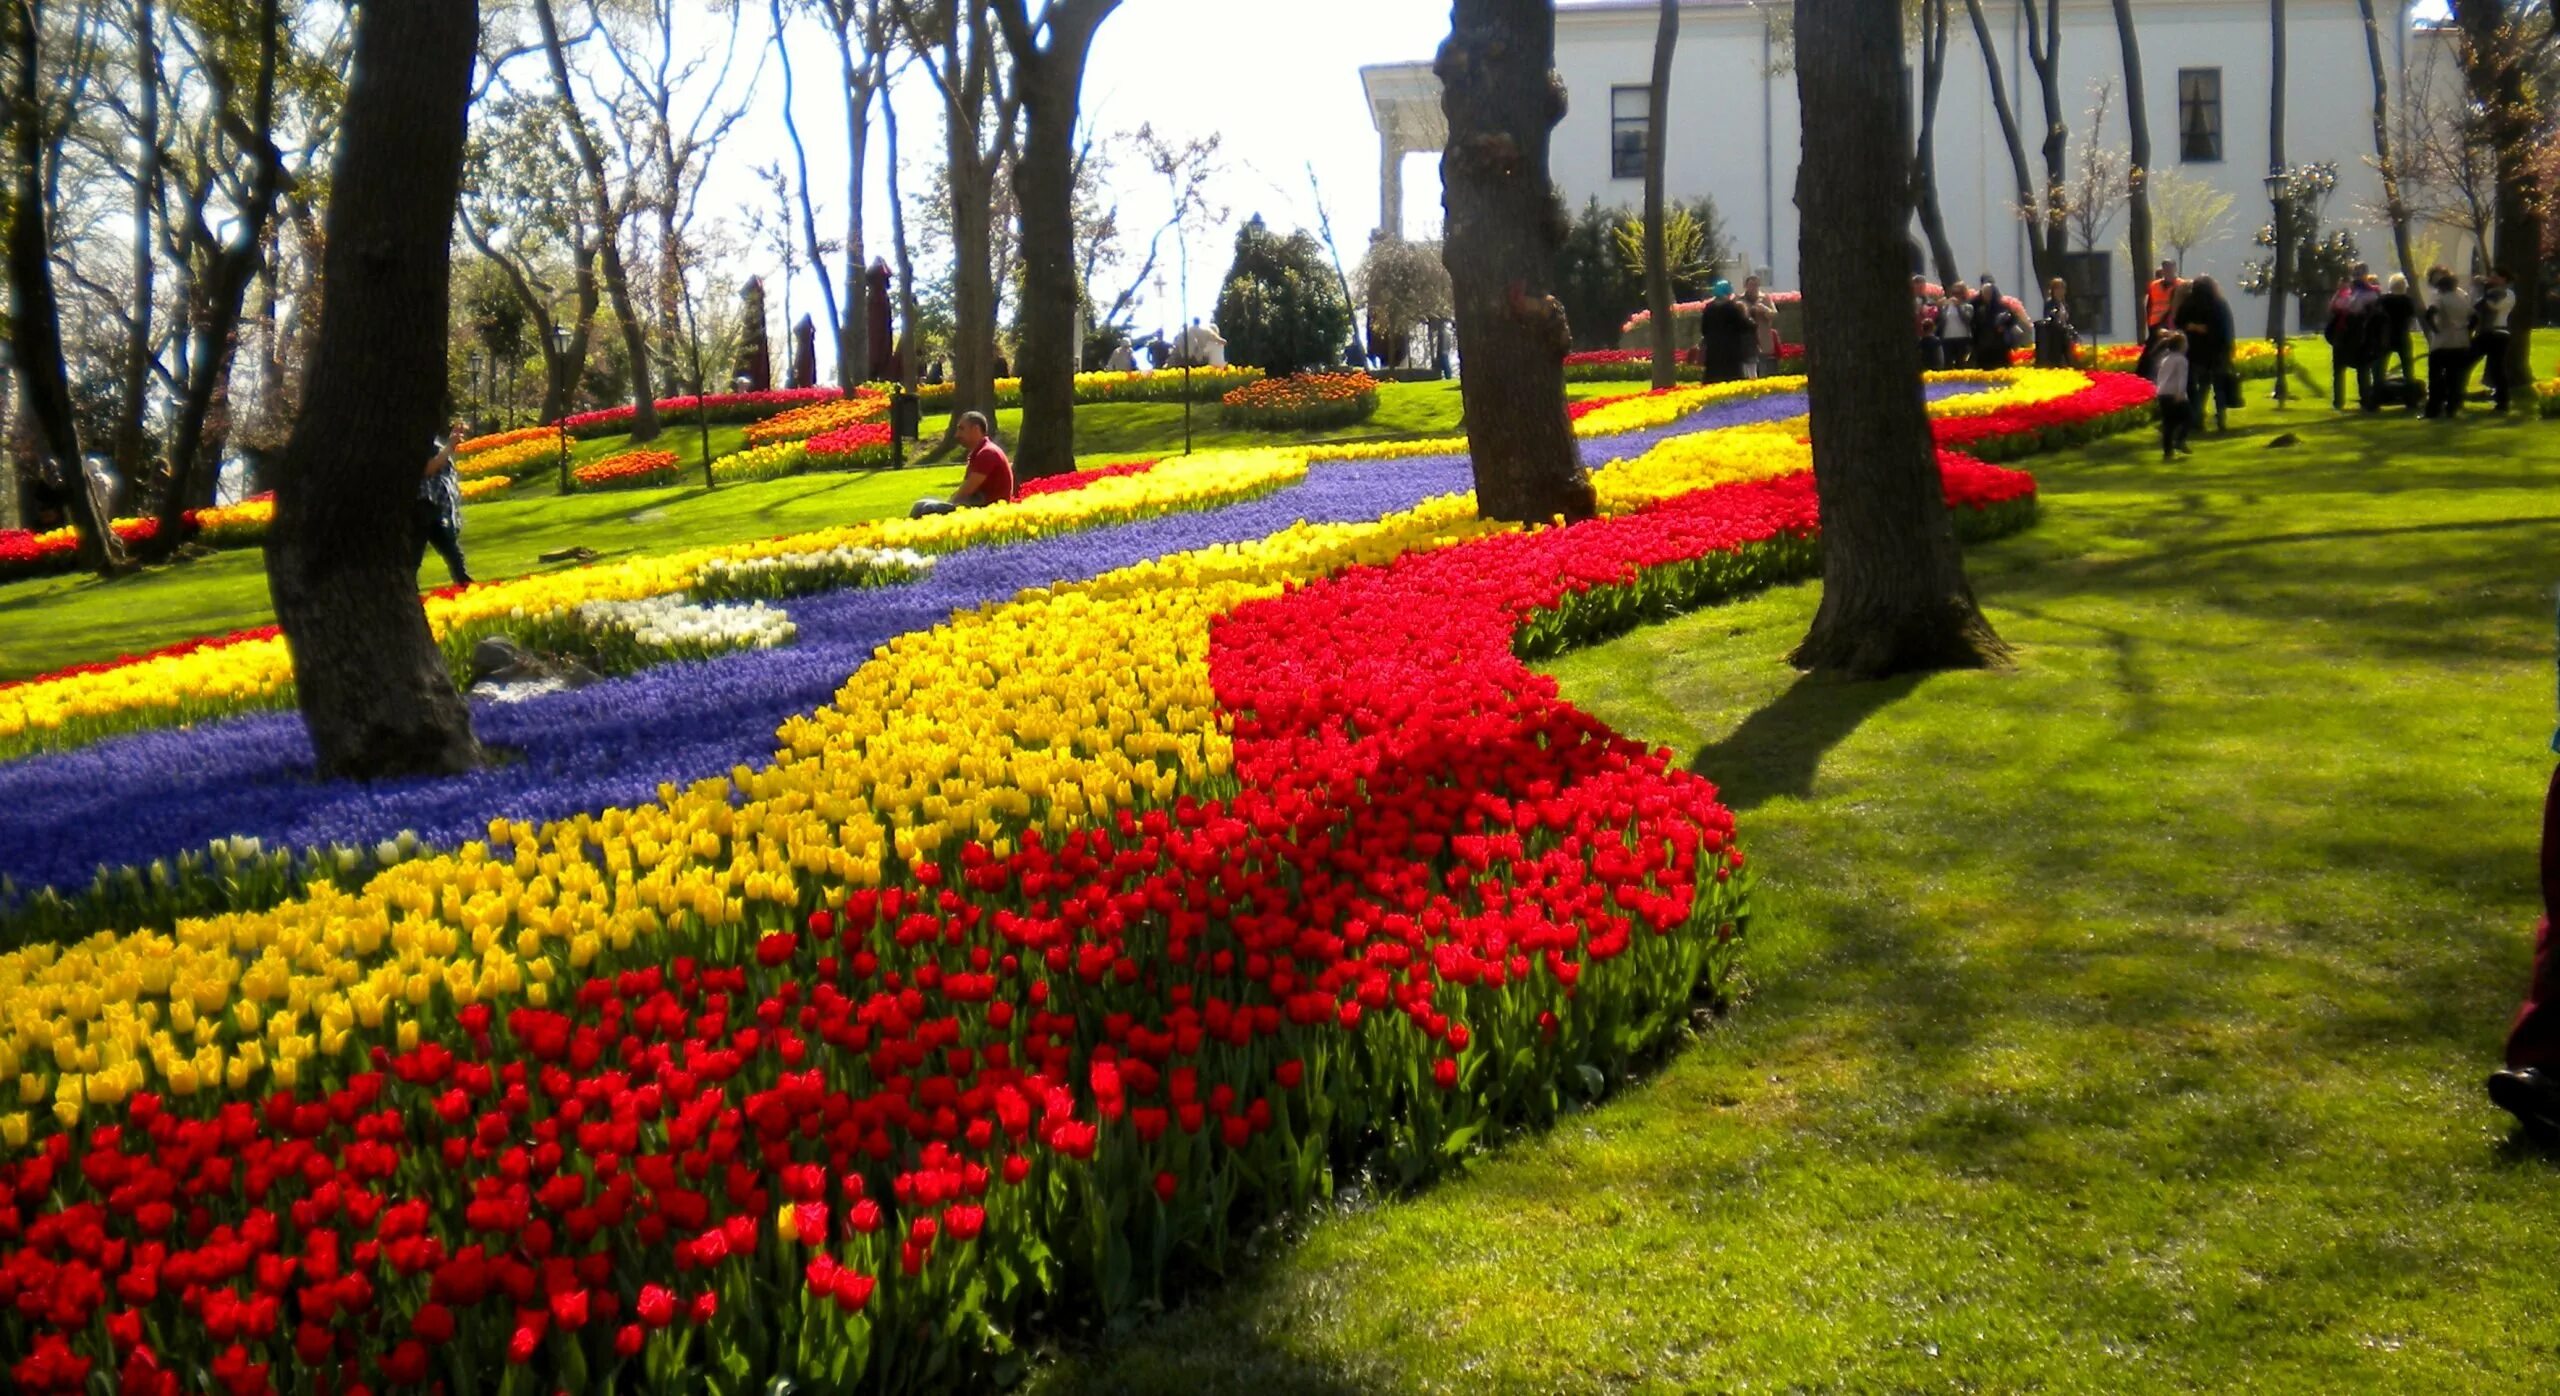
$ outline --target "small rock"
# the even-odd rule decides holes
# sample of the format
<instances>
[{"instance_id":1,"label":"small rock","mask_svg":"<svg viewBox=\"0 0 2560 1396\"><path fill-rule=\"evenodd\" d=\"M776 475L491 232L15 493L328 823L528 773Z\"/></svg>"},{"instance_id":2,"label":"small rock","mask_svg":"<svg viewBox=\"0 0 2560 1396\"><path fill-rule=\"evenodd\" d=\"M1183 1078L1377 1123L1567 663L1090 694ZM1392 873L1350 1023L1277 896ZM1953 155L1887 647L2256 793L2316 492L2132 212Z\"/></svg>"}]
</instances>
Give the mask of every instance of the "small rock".
<instances>
[{"instance_id":1,"label":"small rock","mask_svg":"<svg viewBox=\"0 0 2560 1396\"><path fill-rule=\"evenodd\" d=\"M539 666L540 661L510 637L499 635L484 638L475 645L471 657L471 677L474 686L489 680L494 676Z\"/></svg>"}]
</instances>

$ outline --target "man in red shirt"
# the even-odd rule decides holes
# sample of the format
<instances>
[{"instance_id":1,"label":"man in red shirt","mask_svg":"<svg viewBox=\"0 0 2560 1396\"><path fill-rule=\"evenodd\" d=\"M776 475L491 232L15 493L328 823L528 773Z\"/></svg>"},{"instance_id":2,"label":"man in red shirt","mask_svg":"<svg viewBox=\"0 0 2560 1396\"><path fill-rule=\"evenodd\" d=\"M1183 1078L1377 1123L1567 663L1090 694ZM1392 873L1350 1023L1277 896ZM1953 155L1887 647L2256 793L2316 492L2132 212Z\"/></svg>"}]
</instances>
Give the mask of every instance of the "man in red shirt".
<instances>
[{"instance_id":1,"label":"man in red shirt","mask_svg":"<svg viewBox=\"0 0 2560 1396\"><path fill-rule=\"evenodd\" d=\"M966 473L960 487L949 500L921 499L911 509L911 519L943 514L999 502L1009 502L1014 498L1015 482L1008 455L992 439L988 420L983 414L973 411L962 414L956 430L968 455Z\"/></svg>"}]
</instances>

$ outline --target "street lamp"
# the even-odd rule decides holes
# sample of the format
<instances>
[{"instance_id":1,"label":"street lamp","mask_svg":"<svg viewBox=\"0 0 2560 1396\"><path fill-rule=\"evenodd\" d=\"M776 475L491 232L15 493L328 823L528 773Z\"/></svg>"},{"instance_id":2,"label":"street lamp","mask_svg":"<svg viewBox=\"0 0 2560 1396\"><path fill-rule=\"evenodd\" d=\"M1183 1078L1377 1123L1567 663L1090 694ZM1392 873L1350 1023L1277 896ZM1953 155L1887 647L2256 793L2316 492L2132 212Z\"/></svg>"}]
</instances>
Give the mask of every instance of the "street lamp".
<instances>
[{"instance_id":1,"label":"street lamp","mask_svg":"<svg viewBox=\"0 0 2560 1396\"><path fill-rule=\"evenodd\" d=\"M571 492L569 437L559 418L555 418L553 424L558 435L558 493L564 496ZM549 336L553 365L566 360L571 353L573 336L568 326L555 321L550 327ZM563 410L560 416L564 417L569 396L563 392L558 400ZM547 371L557 371L548 364Z\"/></svg>"},{"instance_id":2,"label":"street lamp","mask_svg":"<svg viewBox=\"0 0 2560 1396\"><path fill-rule=\"evenodd\" d=\"M2289 375L2287 309L2285 302L2289 289L2287 282L2288 218L2294 183L2292 173L2279 167L2271 168L2263 180L2273 210L2270 293L2273 302L2277 367L2273 399L2279 409L2287 404Z\"/></svg>"}]
</instances>

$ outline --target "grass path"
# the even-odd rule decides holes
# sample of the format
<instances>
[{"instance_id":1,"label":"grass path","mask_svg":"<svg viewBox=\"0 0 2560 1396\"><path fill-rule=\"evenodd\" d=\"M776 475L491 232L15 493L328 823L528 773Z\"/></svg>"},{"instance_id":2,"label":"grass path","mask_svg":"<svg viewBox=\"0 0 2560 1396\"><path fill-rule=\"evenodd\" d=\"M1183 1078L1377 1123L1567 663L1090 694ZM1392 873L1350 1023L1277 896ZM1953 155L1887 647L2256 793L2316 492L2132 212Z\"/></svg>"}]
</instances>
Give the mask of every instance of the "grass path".
<instances>
[{"instance_id":1,"label":"grass path","mask_svg":"<svg viewBox=\"0 0 2560 1396\"><path fill-rule=\"evenodd\" d=\"M2038 527L1970 559L1987 611L2022 655L2018 669L1858 687L1803 683L1782 662L1817 601L1804 585L1651 629L1555 665L1564 691L1622 730L1667 744L1725 786L1761 875L1747 998L1648 1081L1416 1198L1324 1219L1194 1305L1046 1371L1043 1392L1759 1390L1823 1391L2552 1390L2560 1381L2549 1237L2560 1212L2560 1165L2519 1148L2479 1090L2522 982L2533 903L2533 843L2553 717L2553 581L2560 572L2560 431L2476 419L2451 426L2288 413L2302 447L2267 450L2273 413L2252 409L2250 429L2167 468L2137 439L2037 463L2049 508Z\"/></svg>"}]
</instances>

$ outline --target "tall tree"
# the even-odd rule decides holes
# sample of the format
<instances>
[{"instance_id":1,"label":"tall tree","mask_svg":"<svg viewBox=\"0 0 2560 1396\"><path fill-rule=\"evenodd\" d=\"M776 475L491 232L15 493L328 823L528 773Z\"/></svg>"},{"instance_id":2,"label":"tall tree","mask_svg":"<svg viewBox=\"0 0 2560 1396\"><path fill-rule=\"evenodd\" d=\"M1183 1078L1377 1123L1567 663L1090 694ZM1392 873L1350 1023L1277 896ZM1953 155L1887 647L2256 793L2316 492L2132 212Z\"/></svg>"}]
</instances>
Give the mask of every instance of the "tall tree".
<instances>
[{"instance_id":1,"label":"tall tree","mask_svg":"<svg viewBox=\"0 0 2560 1396\"><path fill-rule=\"evenodd\" d=\"M810 187L807 153L795 116L795 78L787 37L787 17L782 0L770 0L774 47L783 84L781 111L786 134L793 151L797 175L797 205L810 266L818 283L828 323L838 342L838 385L849 390L859 381L849 376L858 369L848 337L848 322L841 317L835 285L817 225ZM867 147L868 125L867 116L847 136L858 146ZM850 182L857 204L864 184L859 172L863 155L852 155L857 172ZM792 323L789 303L792 266L785 262L785 325ZM848 284L858 295L859 279ZM859 230L860 213L856 211L854 227ZM852 101L851 85L847 83L847 100Z\"/></svg>"},{"instance_id":2,"label":"tall tree","mask_svg":"<svg viewBox=\"0 0 2560 1396\"><path fill-rule=\"evenodd\" d=\"M2044 136L2041 145L2044 185L2040 239L2031 239L2031 246L2042 251L2035 268L2038 283L2063 275L2068 238L2068 142L2069 118L2062 98L2060 49L2062 42L2061 0L2044 0L2040 16L2037 0L2020 0L2020 10L2026 25L2026 56L2036 76L2045 116Z\"/></svg>"},{"instance_id":3,"label":"tall tree","mask_svg":"<svg viewBox=\"0 0 2560 1396\"><path fill-rule=\"evenodd\" d=\"M571 409L588 356L601 297L597 268L603 244L619 236L622 224L598 227L583 187L578 159L568 146L556 102L504 93L476 105L481 117L467 156L466 194L458 214L459 227L474 249L500 269L504 283L532 325L546 374L539 420L550 423ZM610 206L617 215L628 215L633 185ZM556 278L568 278L569 303L563 312Z\"/></svg>"},{"instance_id":4,"label":"tall tree","mask_svg":"<svg viewBox=\"0 0 2560 1396\"><path fill-rule=\"evenodd\" d=\"M2270 77L2269 174L2289 171L2285 153L2285 128L2287 76L2286 0L2270 0ZM2271 282L2266 335L2272 340L2282 332L2285 301L2300 292L2294 284L2292 246L2299 238L2283 225L2285 201L2279 200L2276 207L2277 225L2272 229L2275 244L2271 251Z\"/></svg>"},{"instance_id":5,"label":"tall tree","mask_svg":"<svg viewBox=\"0 0 2560 1396\"><path fill-rule=\"evenodd\" d=\"M2125 195L2128 214L2128 233L2133 299L2127 303L2138 308L2144 304L2145 284L2154 263L2154 230L2151 194L2152 147L2148 123L2146 94L2138 34L2130 0L2114 0L2113 9L2122 53L2129 137ZM2101 133L2093 130L2090 140L2099 141Z\"/></svg>"},{"instance_id":6,"label":"tall tree","mask_svg":"<svg viewBox=\"0 0 2560 1396\"><path fill-rule=\"evenodd\" d=\"M865 299L868 265L865 212L871 107L887 90L889 74L885 59L891 35L895 32L899 0L819 0L837 43L846 124L848 200L843 248L844 299L836 330L839 384L848 390L867 377L876 347L869 344L869 319ZM822 263L811 221L812 260ZM807 180L804 161L802 176L805 212ZM890 104L879 102L886 114Z\"/></svg>"},{"instance_id":7,"label":"tall tree","mask_svg":"<svg viewBox=\"0 0 2560 1396\"><path fill-rule=\"evenodd\" d=\"M30 419L37 448L63 476L65 505L78 537L82 565L107 576L126 570L130 562L90 484L71 396L53 268L54 236L49 213L53 205L46 172L58 167L68 115L57 121L46 99L43 41L46 25L43 0L5 0L8 47L13 68L7 126L14 174L8 208L7 268L10 292L9 342L23 388L22 409Z\"/></svg>"},{"instance_id":8,"label":"tall tree","mask_svg":"<svg viewBox=\"0 0 2560 1396\"><path fill-rule=\"evenodd\" d=\"M2026 228L2031 263L2039 283L2061 274L2065 235L2058 206L2063 178L2058 89L2048 91L2046 154L2047 182L2041 201L2030 169L2019 118L2010 100L1998 48L1980 0L1964 0L1986 67L1990 97L2011 163L2017 211ZM2021 0L2031 15L2036 0ZM1798 24L1797 41L1802 44L1802 24Z\"/></svg>"},{"instance_id":9,"label":"tall tree","mask_svg":"<svg viewBox=\"0 0 2560 1396\"><path fill-rule=\"evenodd\" d=\"M912 392L917 386L922 370L918 325L918 300L912 247L906 225L902 187L901 146L898 120L894 101L882 103L889 169L886 179L891 214L892 238L899 302L896 359L905 387ZM888 77L886 52L875 52L871 59L885 89Z\"/></svg>"},{"instance_id":10,"label":"tall tree","mask_svg":"<svg viewBox=\"0 0 2560 1396\"><path fill-rule=\"evenodd\" d=\"M1460 381L1480 515L1522 523L1593 518L1597 501L1566 417L1562 365L1572 339L1563 306L1550 292L1565 219L1548 171L1552 131L1565 112L1564 85L1553 69L1555 16L1552 0L1454 0L1451 32L1434 60L1449 130L1443 160L1445 258L1451 277L1458 345L1465 369Z\"/></svg>"},{"instance_id":11,"label":"tall tree","mask_svg":"<svg viewBox=\"0 0 2560 1396\"><path fill-rule=\"evenodd\" d=\"M2461 35L2459 54L2467 87L2491 155L2495 178L2495 235L2491 263L2508 271L2514 295L2505 382L2532 382L2531 329L2542 298L2544 230L2549 217L2543 178L2552 118L2545 80L2560 48L2560 7L2547 0L2451 0L2452 15Z\"/></svg>"},{"instance_id":12,"label":"tall tree","mask_svg":"<svg viewBox=\"0 0 2560 1396\"><path fill-rule=\"evenodd\" d=\"M2404 192L2402 163L2393 146L2389 75L2373 0L2357 0L2365 38L2372 92L2372 120L2375 152L2374 161L2382 188L2386 216L2391 228L2398 265L2414 286L2419 283L2422 274L2413 257L2410 209ZM2395 5L2395 15L2405 20L2405 14ZM2129 0L2116 0L2120 8Z\"/></svg>"},{"instance_id":13,"label":"tall tree","mask_svg":"<svg viewBox=\"0 0 2560 1396\"><path fill-rule=\"evenodd\" d=\"M1909 135L1901 71L1903 48L1900 7L1867 0L1798 0L1796 58L1803 147L1797 189L1808 340L1813 458L1822 529L1823 591L1817 615L1792 660L1799 668L1857 678L1998 662L2008 653L1974 601L1944 495L1921 391L1918 359L1908 352L1908 290L1901 273L1910 208L1877 192L1907 187Z\"/></svg>"},{"instance_id":14,"label":"tall tree","mask_svg":"<svg viewBox=\"0 0 2560 1396\"><path fill-rule=\"evenodd\" d=\"M159 21L153 0L135 0L132 7L135 117L133 125L135 164L132 181L132 275L127 348L112 457L127 480L141 477L146 451L146 426L153 365L153 303L156 266L155 218L163 191L160 97L164 85L158 41Z\"/></svg>"},{"instance_id":15,"label":"tall tree","mask_svg":"<svg viewBox=\"0 0 2560 1396\"><path fill-rule=\"evenodd\" d=\"M645 324L635 306L620 235L627 209L619 211L601 147L578 102L567 57L567 44L551 0L534 0L534 8L562 122L579 162L595 226L608 230L598 247L606 291L617 321L632 374L632 441L642 442L654 439L660 431Z\"/></svg>"},{"instance_id":16,"label":"tall tree","mask_svg":"<svg viewBox=\"0 0 2560 1396\"><path fill-rule=\"evenodd\" d=\"M1015 151L1021 96L1008 68L985 5L978 0L914 0L900 11L916 56L944 100L948 199L955 317L952 408L953 440L960 415L970 410L994 414L996 334L1000 279L996 262L995 213L998 181Z\"/></svg>"},{"instance_id":17,"label":"tall tree","mask_svg":"<svg viewBox=\"0 0 2560 1396\"><path fill-rule=\"evenodd\" d=\"M302 411L284 455L267 558L271 596L294 661L297 694L322 776L366 779L461 770L482 759L466 705L454 687L416 591L414 501L425 454L440 424L450 283L450 238L457 204L477 28L476 0L408 0L361 6L342 137L332 172L324 273L329 289Z\"/></svg>"},{"instance_id":18,"label":"tall tree","mask_svg":"<svg viewBox=\"0 0 2560 1396\"><path fill-rule=\"evenodd\" d=\"M1945 78L1947 42L1950 30L1949 0L1920 0L1915 9L1919 30L1918 44L1921 60L1921 99L1913 177L1919 222L1928 242L1932 263L1942 285L1953 285L1963 274L1947 230L1937 184L1936 123Z\"/></svg>"},{"instance_id":19,"label":"tall tree","mask_svg":"<svg viewBox=\"0 0 2560 1396\"><path fill-rule=\"evenodd\" d=\"M1023 146L1015 171L1023 253L1023 295L1020 309L1022 404L1018 467L1027 478L1066 473L1074 469L1074 376L1082 354L1075 325L1086 294L1076 267L1075 140L1085 70L1094 36L1120 0L1045 0L1035 15L1024 0L990 0L1011 55L1023 116Z\"/></svg>"},{"instance_id":20,"label":"tall tree","mask_svg":"<svg viewBox=\"0 0 2560 1396\"><path fill-rule=\"evenodd\" d=\"M1648 92L1647 157L1644 178L1644 247L1646 301L1650 312L1651 385L1658 390L1673 386L1678 380L1677 340L1670 261L1666 246L1667 105L1679 31L1680 0L1661 0Z\"/></svg>"},{"instance_id":21,"label":"tall tree","mask_svg":"<svg viewBox=\"0 0 2560 1396\"><path fill-rule=\"evenodd\" d=\"M256 71L249 78L245 113L232 120L243 83L217 34L192 55L210 77L214 107L250 169L247 191L234 202L234 228L226 240L206 224L202 197L188 201L185 231L189 243L209 251L209 262L193 288L193 346L187 356L187 375L177 406L152 553L165 554L181 540L184 511L212 502L212 476L218 469L218 452L208 452L208 420L228 380L247 291L266 260L268 232L285 176L284 157L273 140L281 29L278 0L260 0L254 11Z\"/></svg>"}]
</instances>

